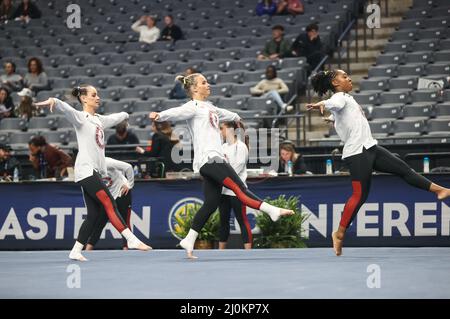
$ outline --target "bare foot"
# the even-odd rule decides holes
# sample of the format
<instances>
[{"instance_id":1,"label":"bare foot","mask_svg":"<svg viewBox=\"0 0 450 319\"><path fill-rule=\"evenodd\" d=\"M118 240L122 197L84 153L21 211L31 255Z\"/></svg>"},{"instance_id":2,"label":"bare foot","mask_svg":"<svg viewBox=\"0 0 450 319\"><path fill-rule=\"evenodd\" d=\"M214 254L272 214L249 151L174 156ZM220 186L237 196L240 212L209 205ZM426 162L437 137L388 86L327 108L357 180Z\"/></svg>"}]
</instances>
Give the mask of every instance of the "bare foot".
<instances>
[{"instance_id":1,"label":"bare foot","mask_svg":"<svg viewBox=\"0 0 450 319\"><path fill-rule=\"evenodd\" d=\"M437 192L436 191L437 197L439 200L443 200L450 196L450 189L444 188L443 189Z\"/></svg>"},{"instance_id":2,"label":"bare foot","mask_svg":"<svg viewBox=\"0 0 450 319\"><path fill-rule=\"evenodd\" d=\"M198 259L198 257L193 255L193 251L187 251L187 258L190 259Z\"/></svg>"},{"instance_id":3,"label":"bare foot","mask_svg":"<svg viewBox=\"0 0 450 319\"><path fill-rule=\"evenodd\" d=\"M296 213L292 210L284 209L280 209L280 216L283 216L292 215Z\"/></svg>"},{"instance_id":4,"label":"bare foot","mask_svg":"<svg viewBox=\"0 0 450 319\"><path fill-rule=\"evenodd\" d=\"M143 243L140 243L137 247L136 249L143 251L153 250L152 249L152 247L147 245Z\"/></svg>"},{"instance_id":5,"label":"bare foot","mask_svg":"<svg viewBox=\"0 0 450 319\"><path fill-rule=\"evenodd\" d=\"M339 239L337 235L337 232L333 232L332 235L333 245L334 251L335 249L336 256L340 256L342 254L343 240L344 239Z\"/></svg>"},{"instance_id":6,"label":"bare foot","mask_svg":"<svg viewBox=\"0 0 450 319\"><path fill-rule=\"evenodd\" d=\"M80 261L82 262L87 261L89 260L85 258L82 254L78 253L72 253L72 251L69 255L69 258L72 260Z\"/></svg>"}]
</instances>

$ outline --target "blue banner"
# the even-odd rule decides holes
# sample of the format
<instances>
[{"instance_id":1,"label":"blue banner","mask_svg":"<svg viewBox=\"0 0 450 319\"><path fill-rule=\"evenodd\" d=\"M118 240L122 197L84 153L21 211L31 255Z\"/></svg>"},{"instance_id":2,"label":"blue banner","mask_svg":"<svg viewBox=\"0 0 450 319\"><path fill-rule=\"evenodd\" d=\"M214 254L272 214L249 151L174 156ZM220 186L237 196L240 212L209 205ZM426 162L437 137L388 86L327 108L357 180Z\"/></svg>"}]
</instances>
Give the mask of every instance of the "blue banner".
<instances>
[{"instance_id":1,"label":"blue banner","mask_svg":"<svg viewBox=\"0 0 450 319\"><path fill-rule=\"evenodd\" d=\"M434 194L411 187L398 177L387 175L374 175L370 195L349 229L346 239L346 246L450 246L450 201L438 201ZM0 184L1 203L0 210L0 249L71 249L86 212L79 186L73 183L44 183L22 183ZM351 185L349 176L307 176L294 178L284 177L261 179L250 179L247 184L253 192L263 198L268 197L275 198L280 195L299 196L303 212L310 215L304 225L309 247L330 246L331 242L330 236L332 231L338 227L340 216L347 198L351 195ZM203 198L201 180L155 180L151 181L136 182L133 192L133 211L131 221L133 231L140 239L156 248L174 248L179 241L173 233L174 214L183 209L190 203L202 203ZM120 248L120 235L108 222L97 248ZM431 180L444 186L450 187L450 175L427 175ZM248 209L250 225L255 229L254 211Z\"/></svg>"}]
</instances>

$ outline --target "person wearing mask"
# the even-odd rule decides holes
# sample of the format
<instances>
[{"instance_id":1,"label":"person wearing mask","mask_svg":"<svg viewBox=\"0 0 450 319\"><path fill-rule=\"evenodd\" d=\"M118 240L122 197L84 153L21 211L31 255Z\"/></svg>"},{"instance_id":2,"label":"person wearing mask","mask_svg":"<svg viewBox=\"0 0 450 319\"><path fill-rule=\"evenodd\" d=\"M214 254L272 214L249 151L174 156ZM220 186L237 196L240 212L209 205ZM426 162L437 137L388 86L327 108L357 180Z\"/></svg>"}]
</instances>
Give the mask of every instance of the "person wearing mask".
<instances>
[{"instance_id":1,"label":"person wearing mask","mask_svg":"<svg viewBox=\"0 0 450 319\"><path fill-rule=\"evenodd\" d=\"M275 60L289 56L291 50L291 46L288 40L284 39L284 27L280 25L275 25L272 29L272 39L266 43L262 53L257 56L257 60Z\"/></svg>"},{"instance_id":2,"label":"person wearing mask","mask_svg":"<svg viewBox=\"0 0 450 319\"><path fill-rule=\"evenodd\" d=\"M288 87L282 79L277 77L277 72L274 66L271 65L266 68L266 79L262 80L257 84L253 87L250 88L250 93L254 96L260 96L269 97L273 99L279 107L278 111L282 109L289 111L293 109L293 107L286 104L280 95L287 94L289 91Z\"/></svg>"},{"instance_id":3,"label":"person wearing mask","mask_svg":"<svg viewBox=\"0 0 450 319\"><path fill-rule=\"evenodd\" d=\"M11 149L9 145L4 144L0 144L0 180L13 181L14 177L14 172L17 167L18 173L18 177L20 180L22 171L20 163L15 157L11 156Z\"/></svg>"},{"instance_id":4,"label":"person wearing mask","mask_svg":"<svg viewBox=\"0 0 450 319\"><path fill-rule=\"evenodd\" d=\"M160 158L164 164L165 172L176 171L176 164L173 162L171 154L173 148L179 141L172 138L172 128L170 122L165 121L163 122L152 122L152 128L153 134L150 143L146 149L140 147L136 147L136 152L144 155L150 157L156 157Z\"/></svg>"},{"instance_id":5,"label":"person wearing mask","mask_svg":"<svg viewBox=\"0 0 450 319\"><path fill-rule=\"evenodd\" d=\"M132 30L140 34L139 40L140 42L144 42L150 44L155 42L159 39L160 35L160 30L156 26L156 21L154 17L150 16L143 16L138 20L131 26Z\"/></svg>"},{"instance_id":6,"label":"person wearing mask","mask_svg":"<svg viewBox=\"0 0 450 319\"><path fill-rule=\"evenodd\" d=\"M292 174L296 175L307 174L307 168L305 164L304 160L301 154L296 153L294 146L291 142L285 142L280 144L280 162L279 166L278 173L290 173L289 165L292 165Z\"/></svg>"},{"instance_id":7,"label":"person wearing mask","mask_svg":"<svg viewBox=\"0 0 450 319\"><path fill-rule=\"evenodd\" d=\"M22 87L22 84L23 80L22 76L16 73L16 66L13 62L9 61L8 61L4 63L4 67L5 73L6 74L0 75L1 85L6 88L11 92L16 91L20 91Z\"/></svg>"},{"instance_id":8,"label":"person wearing mask","mask_svg":"<svg viewBox=\"0 0 450 319\"><path fill-rule=\"evenodd\" d=\"M107 145L120 145L139 144L140 142L138 137L132 132L128 130L128 120L126 120L116 125L116 132L115 134L110 136L107 141Z\"/></svg>"},{"instance_id":9,"label":"person wearing mask","mask_svg":"<svg viewBox=\"0 0 450 319\"><path fill-rule=\"evenodd\" d=\"M29 141L29 160L40 178L50 178L57 177L57 178L68 175L67 168L69 167L73 167L73 162L70 156L61 150L47 143L47 142L44 136L36 136Z\"/></svg>"},{"instance_id":10,"label":"person wearing mask","mask_svg":"<svg viewBox=\"0 0 450 319\"><path fill-rule=\"evenodd\" d=\"M296 57L302 56L306 57L307 61L311 68L311 70L315 69L325 55L323 46L318 32L319 28L317 24L313 23L306 27L306 32L298 36L293 43L291 49L291 56Z\"/></svg>"},{"instance_id":11,"label":"person wearing mask","mask_svg":"<svg viewBox=\"0 0 450 319\"><path fill-rule=\"evenodd\" d=\"M172 15L166 15L164 18L165 27L162 31L161 35L160 40L167 41L175 41L179 40L183 38L183 34L181 28L178 26L174 24L173 17Z\"/></svg>"},{"instance_id":12,"label":"person wearing mask","mask_svg":"<svg viewBox=\"0 0 450 319\"><path fill-rule=\"evenodd\" d=\"M5 88L0 88L0 119L5 118L11 117L14 113L14 105L9 93L9 91Z\"/></svg>"},{"instance_id":13,"label":"person wearing mask","mask_svg":"<svg viewBox=\"0 0 450 319\"><path fill-rule=\"evenodd\" d=\"M49 88L49 83L47 74L43 70L42 62L38 58L34 57L28 61L28 72L24 78L24 87L25 87L33 91L34 94L42 90L45 90Z\"/></svg>"},{"instance_id":14,"label":"person wearing mask","mask_svg":"<svg viewBox=\"0 0 450 319\"><path fill-rule=\"evenodd\" d=\"M29 0L22 0L22 2L17 8L13 16L14 19L27 22L27 23L32 19L36 19L41 18L41 12L37 6Z\"/></svg>"}]
</instances>

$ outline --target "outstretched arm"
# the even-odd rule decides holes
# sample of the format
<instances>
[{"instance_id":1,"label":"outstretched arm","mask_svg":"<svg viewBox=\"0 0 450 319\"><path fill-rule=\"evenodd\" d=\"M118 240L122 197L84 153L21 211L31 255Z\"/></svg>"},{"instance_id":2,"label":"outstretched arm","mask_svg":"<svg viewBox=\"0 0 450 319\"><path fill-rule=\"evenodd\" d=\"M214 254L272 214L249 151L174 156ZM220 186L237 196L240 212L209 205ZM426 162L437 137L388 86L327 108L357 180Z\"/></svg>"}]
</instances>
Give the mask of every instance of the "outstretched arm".
<instances>
[{"instance_id":1,"label":"outstretched arm","mask_svg":"<svg viewBox=\"0 0 450 319\"><path fill-rule=\"evenodd\" d=\"M52 113L54 108L58 111L64 114L68 121L76 127L83 125L84 117L82 112L78 111L65 102L62 101L56 98L50 98L45 101L39 102L35 104L38 108L39 107L43 108L48 107Z\"/></svg>"},{"instance_id":2,"label":"outstretched arm","mask_svg":"<svg viewBox=\"0 0 450 319\"><path fill-rule=\"evenodd\" d=\"M149 116L150 119L154 121L178 121L187 120L195 116L195 106L191 104L186 104L179 107L172 108L158 113L159 112L151 112Z\"/></svg>"}]
</instances>

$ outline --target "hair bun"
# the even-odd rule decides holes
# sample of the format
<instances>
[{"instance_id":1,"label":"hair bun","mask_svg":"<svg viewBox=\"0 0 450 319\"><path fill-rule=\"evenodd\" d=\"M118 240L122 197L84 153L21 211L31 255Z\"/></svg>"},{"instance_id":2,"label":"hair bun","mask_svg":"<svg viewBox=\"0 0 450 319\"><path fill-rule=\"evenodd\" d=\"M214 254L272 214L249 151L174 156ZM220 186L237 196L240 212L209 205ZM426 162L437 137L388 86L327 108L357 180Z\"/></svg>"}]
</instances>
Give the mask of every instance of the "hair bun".
<instances>
[{"instance_id":1,"label":"hair bun","mask_svg":"<svg viewBox=\"0 0 450 319\"><path fill-rule=\"evenodd\" d=\"M81 89L78 85L77 87L73 88L71 94L73 95L71 96L78 97L79 97L81 93Z\"/></svg>"}]
</instances>

